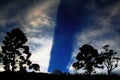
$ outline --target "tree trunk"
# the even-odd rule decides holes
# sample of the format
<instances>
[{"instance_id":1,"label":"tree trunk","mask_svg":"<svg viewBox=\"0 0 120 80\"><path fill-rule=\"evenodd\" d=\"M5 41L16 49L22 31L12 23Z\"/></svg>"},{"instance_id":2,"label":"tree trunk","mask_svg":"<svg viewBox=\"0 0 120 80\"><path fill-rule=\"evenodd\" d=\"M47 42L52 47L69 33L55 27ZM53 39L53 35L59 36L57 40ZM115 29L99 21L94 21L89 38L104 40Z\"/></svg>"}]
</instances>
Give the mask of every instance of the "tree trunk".
<instances>
[{"instance_id":1,"label":"tree trunk","mask_svg":"<svg viewBox=\"0 0 120 80\"><path fill-rule=\"evenodd\" d=\"M108 70L108 75L111 75L111 70Z\"/></svg>"},{"instance_id":2,"label":"tree trunk","mask_svg":"<svg viewBox=\"0 0 120 80\"><path fill-rule=\"evenodd\" d=\"M88 71L88 75L91 75L91 71Z\"/></svg>"},{"instance_id":3,"label":"tree trunk","mask_svg":"<svg viewBox=\"0 0 120 80\"><path fill-rule=\"evenodd\" d=\"M13 62L12 67L12 71L13 71L16 69L14 68L15 64L15 51L13 54L13 60L12 64Z\"/></svg>"}]
</instances>

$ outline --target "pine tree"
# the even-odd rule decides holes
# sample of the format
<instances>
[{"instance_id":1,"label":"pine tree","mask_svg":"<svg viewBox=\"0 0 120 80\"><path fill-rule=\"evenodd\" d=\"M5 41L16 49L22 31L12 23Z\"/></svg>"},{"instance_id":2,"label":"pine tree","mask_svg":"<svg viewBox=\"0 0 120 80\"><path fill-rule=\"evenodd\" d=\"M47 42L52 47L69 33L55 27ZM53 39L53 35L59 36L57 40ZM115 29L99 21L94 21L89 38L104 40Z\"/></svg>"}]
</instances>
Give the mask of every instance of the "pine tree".
<instances>
[{"instance_id":1,"label":"pine tree","mask_svg":"<svg viewBox=\"0 0 120 80\"><path fill-rule=\"evenodd\" d=\"M2 47L2 53L3 57L2 58L5 72L6 71L26 71L26 67L30 65L31 63L31 61L29 59L31 55L31 53L29 51L29 45L28 47L25 43L27 42L27 39L25 35L19 28L17 28L13 29L11 32L7 32L5 37L4 38L3 43L4 45Z\"/></svg>"}]
</instances>

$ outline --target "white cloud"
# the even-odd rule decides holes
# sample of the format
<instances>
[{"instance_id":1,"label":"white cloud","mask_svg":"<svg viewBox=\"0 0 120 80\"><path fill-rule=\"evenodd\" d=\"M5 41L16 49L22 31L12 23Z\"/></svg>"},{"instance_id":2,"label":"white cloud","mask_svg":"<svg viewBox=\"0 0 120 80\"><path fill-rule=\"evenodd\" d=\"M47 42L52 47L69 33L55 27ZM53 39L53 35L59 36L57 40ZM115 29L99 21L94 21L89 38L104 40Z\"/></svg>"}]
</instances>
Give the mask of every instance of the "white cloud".
<instances>
[{"instance_id":1,"label":"white cloud","mask_svg":"<svg viewBox=\"0 0 120 80\"><path fill-rule=\"evenodd\" d=\"M30 46L30 47L32 54L31 58L30 58L33 63L38 63L40 66L40 70L43 72L47 72L49 64L50 54L51 48L53 43L53 39L55 24L55 19L53 19L53 16L49 16L49 13L55 14L57 9L58 4L59 0L48 0L44 1L41 5L37 4L37 5L31 8L27 11L25 15L26 15L26 17L24 21L21 19L20 21L22 25L23 27L24 25L23 29L27 35L28 37L28 43ZM50 12L49 9L53 6L55 6L55 8L53 8ZM57 15L53 15L55 16Z\"/></svg>"},{"instance_id":2,"label":"white cloud","mask_svg":"<svg viewBox=\"0 0 120 80\"><path fill-rule=\"evenodd\" d=\"M41 46L43 47L36 47L37 49L31 52L33 53L31 57L32 58L30 58L33 63L37 63L41 66L40 67L41 72L47 72L47 69L49 65L50 53L51 48L52 44L52 40L51 39L47 39L46 41L40 43L45 44ZM38 43L41 41L37 41Z\"/></svg>"}]
</instances>

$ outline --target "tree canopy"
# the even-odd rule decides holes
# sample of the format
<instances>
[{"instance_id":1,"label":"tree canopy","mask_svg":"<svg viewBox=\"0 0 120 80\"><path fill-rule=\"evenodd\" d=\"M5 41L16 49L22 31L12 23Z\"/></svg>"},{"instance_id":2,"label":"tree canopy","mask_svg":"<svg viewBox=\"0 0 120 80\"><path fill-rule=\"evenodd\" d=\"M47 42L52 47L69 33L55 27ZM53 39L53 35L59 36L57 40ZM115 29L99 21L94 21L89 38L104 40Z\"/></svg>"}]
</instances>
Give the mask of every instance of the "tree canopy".
<instances>
[{"instance_id":1,"label":"tree canopy","mask_svg":"<svg viewBox=\"0 0 120 80\"><path fill-rule=\"evenodd\" d=\"M29 51L29 45L28 47L25 43L27 42L27 39L25 35L19 28L17 28L13 29L11 32L7 32L5 37L4 38L3 43L4 45L2 47L2 53L3 57L2 58L5 71L17 71L15 70L22 71L26 71L26 67L30 65L31 63L31 61L29 59L31 55L31 53Z\"/></svg>"},{"instance_id":2,"label":"tree canopy","mask_svg":"<svg viewBox=\"0 0 120 80\"><path fill-rule=\"evenodd\" d=\"M73 67L78 70L79 69L84 68L86 71L86 73L91 74L94 70L94 68L98 67L96 68L103 68L102 63L101 64L100 59L97 49L94 49L91 45L85 44L80 48L79 47L80 52L77 54L76 58L77 62L73 63Z\"/></svg>"},{"instance_id":3,"label":"tree canopy","mask_svg":"<svg viewBox=\"0 0 120 80\"><path fill-rule=\"evenodd\" d=\"M80 68L84 68L86 71L86 73L91 74L94 70L95 68L99 68L103 69L105 67L107 68L107 72L109 76L110 75L112 71L113 70L118 67L118 63L120 59L118 56L114 56L118 53L114 51L115 50L109 49L109 45L106 45L102 48L105 50L100 53L98 53L98 50L93 48L91 45L86 44L84 45L80 48L78 49L81 51L77 54L76 58L77 62L73 63L72 67L73 66L76 70L82 69Z\"/></svg>"},{"instance_id":4,"label":"tree canopy","mask_svg":"<svg viewBox=\"0 0 120 80\"><path fill-rule=\"evenodd\" d=\"M101 54L101 59L104 60L103 62L107 69L107 72L109 76L113 70L118 67L118 63L120 59L117 55L116 57L117 53L118 52L113 51L115 50L109 49L109 45L105 45L103 48L104 50Z\"/></svg>"}]
</instances>

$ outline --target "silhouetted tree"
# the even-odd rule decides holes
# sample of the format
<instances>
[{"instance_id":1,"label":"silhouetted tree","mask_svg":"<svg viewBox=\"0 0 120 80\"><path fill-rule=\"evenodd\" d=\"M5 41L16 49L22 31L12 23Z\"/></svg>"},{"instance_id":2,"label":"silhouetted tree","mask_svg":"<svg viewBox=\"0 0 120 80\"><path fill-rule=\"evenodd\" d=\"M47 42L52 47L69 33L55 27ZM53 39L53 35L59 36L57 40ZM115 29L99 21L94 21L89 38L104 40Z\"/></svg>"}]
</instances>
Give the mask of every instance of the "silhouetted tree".
<instances>
[{"instance_id":1,"label":"silhouetted tree","mask_svg":"<svg viewBox=\"0 0 120 80\"><path fill-rule=\"evenodd\" d=\"M2 63L2 58L3 56L1 50L0 52L0 63Z\"/></svg>"},{"instance_id":2,"label":"silhouetted tree","mask_svg":"<svg viewBox=\"0 0 120 80\"><path fill-rule=\"evenodd\" d=\"M102 63L101 61L100 63L100 58L97 50L92 47L91 45L86 44L84 45L80 48L79 47L80 52L78 53L76 57L77 61L78 62L73 63L72 67L73 66L76 70L83 68L87 70L86 73L90 74L89 75L93 72L95 67L99 68L103 68Z\"/></svg>"},{"instance_id":3,"label":"silhouetted tree","mask_svg":"<svg viewBox=\"0 0 120 80\"><path fill-rule=\"evenodd\" d=\"M109 45L106 45L103 47L104 51L103 53L102 51L101 58L102 59L104 60L105 67L106 65L108 75L110 75L112 71L113 70L118 67L118 62L120 59L119 57L115 57L115 55L118 53L113 50L110 50L109 47Z\"/></svg>"},{"instance_id":4,"label":"silhouetted tree","mask_svg":"<svg viewBox=\"0 0 120 80\"><path fill-rule=\"evenodd\" d=\"M7 32L6 36L4 38L3 43L4 45L2 47L2 52L3 56L2 58L5 71L16 71L17 68L19 71L26 71L26 66L28 66L32 63L31 62L29 59L31 55L31 53L29 51L29 46L26 46L25 44L27 41L27 39L25 35L19 28L17 28L13 29L11 32Z\"/></svg>"},{"instance_id":5,"label":"silhouetted tree","mask_svg":"<svg viewBox=\"0 0 120 80\"><path fill-rule=\"evenodd\" d=\"M35 72L40 71L40 67L39 64L33 64L29 66L29 69L33 69L34 71Z\"/></svg>"}]
</instances>

